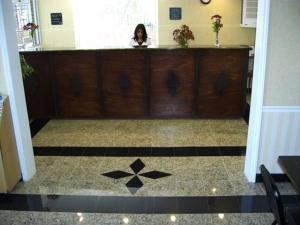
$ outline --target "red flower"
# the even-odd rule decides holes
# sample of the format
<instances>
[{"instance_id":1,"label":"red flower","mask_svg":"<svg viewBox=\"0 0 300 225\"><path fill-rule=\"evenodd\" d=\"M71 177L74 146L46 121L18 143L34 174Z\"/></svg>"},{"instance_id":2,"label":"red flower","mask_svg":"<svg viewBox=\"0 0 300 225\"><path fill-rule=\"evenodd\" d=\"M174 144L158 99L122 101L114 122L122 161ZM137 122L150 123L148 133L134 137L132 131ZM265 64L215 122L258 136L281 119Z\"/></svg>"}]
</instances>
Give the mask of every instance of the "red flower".
<instances>
[{"instance_id":1,"label":"red flower","mask_svg":"<svg viewBox=\"0 0 300 225\"><path fill-rule=\"evenodd\" d=\"M188 25L183 25L179 28L181 29L175 29L173 32L173 40L174 40L181 45L187 45L188 40L193 40L195 39L193 34Z\"/></svg>"},{"instance_id":2,"label":"red flower","mask_svg":"<svg viewBox=\"0 0 300 225\"><path fill-rule=\"evenodd\" d=\"M214 25L212 27L214 32L219 32L220 30L223 26L222 22L221 24L221 18L223 18L219 15L213 15L211 18L211 20L213 20L212 24Z\"/></svg>"},{"instance_id":3,"label":"red flower","mask_svg":"<svg viewBox=\"0 0 300 225\"><path fill-rule=\"evenodd\" d=\"M210 18L212 19L216 18L221 19L222 17L221 16L216 14L217 15L214 15Z\"/></svg>"}]
</instances>

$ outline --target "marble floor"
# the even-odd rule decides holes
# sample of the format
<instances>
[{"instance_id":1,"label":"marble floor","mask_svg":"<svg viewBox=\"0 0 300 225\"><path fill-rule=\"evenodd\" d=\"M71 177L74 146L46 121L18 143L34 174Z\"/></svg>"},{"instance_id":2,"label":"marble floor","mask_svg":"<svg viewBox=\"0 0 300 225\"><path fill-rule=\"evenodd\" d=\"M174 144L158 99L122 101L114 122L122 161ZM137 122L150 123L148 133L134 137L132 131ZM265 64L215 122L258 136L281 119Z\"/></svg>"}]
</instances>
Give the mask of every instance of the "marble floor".
<instances>
[{"instance_id":1,"label":"marble floor","mask_svg":"<svg viewBox=\"0 0 300 225\"><path fill-rule=\"evenodd\" d=\"M144 224L151 225L169 225L173 224L182 225L213 225L217 224L228 225L270 225L273 221L272 215L268 213L255 213L249 214L245 213L241 214L179 214L181 215L173 214L155 214L151 215L147 214L115 214L81 213L64 213L42 212L21 212L9 211L0 211L0 219L2 225L13 224L48 225L63 225L68 224L75 225L79 224L86 225L98 225L129 224L140 225Z\"/></svg>"},{"instance_id":2,"label":"marble floor","mask_svg":"<svg viewBox=\"0 0 300 225\"><path fill-rule=\"evenodd\" d=\"M36 159L37 172L33 179L28 182L20 182L12 193L19 194L44 194L75 195L110 196L221 196L254 195L264 195L265 193L261 183L248 183L243 172L245 156L189 157L119 157L68 157L46 156L39 156L34 159ZM283 194L294 194L296 193L289 183L279 183L279 187ZM154 177L147 174L153 171L162 172L163 174L154 174ZM141 187L137 186L139 182L136 177L142 182ZM133 183L129 186L128 184L134 177ZM164 172L169 175L164 176Z\"/></svg>"},{"instance_id":3,"label":"marble floor","mask_svg":"<svg viewBox=\"0 0 300 225\"><path fill-rule=\"evenodd\" d=\"M0 211L0 218L1 224L20 225L24 224L37 225L80 225L78 224L87 225L116 225L127 224L140 225L144 224L151 225L159 225L157 224L166 225L214 225L218 224L223 225L269 225L273 222L273 218L271 214L267 213L239 214L179 214L181 215L173 214L151 214L153 215L145 214L112 214L78 213L37 212L11 211Z\"/></svg>"},{"instance_id":4,"label":"marble floor","mask_svg":"<svg viewBox=\"0 0 300 225\"><path fill-rule=\"evenodd\" d=\"M37 172L29 182L20 182L10 194L0 194L0 225L45 225L83 224L90 225L102 224L111 225L118 224L153 225L162 224L195 225L270 225L273 221L273 217L270 213L262 183L248 183L243 171L245 160L245 148L247 136L247 124L241 120L114 120L50 120L33 138ZM289 182L281 182L277 185L285 201L292 203L300 203L300 198Z\"/></svg>"},{"instance_id":5,"label":"marble floor","mask_svg":"<svg viewBox=\"0 0 300 225\"><path fill-rule=\"evenodd\" d=\"M184 119L180 120L175 120L51 120L33 139L33 146L88 146L93 147L97 146L108 147L156 147L211 146L246 146L248 125L243 119L225 120L198 120Z\"/></svg>"}]
</instances>

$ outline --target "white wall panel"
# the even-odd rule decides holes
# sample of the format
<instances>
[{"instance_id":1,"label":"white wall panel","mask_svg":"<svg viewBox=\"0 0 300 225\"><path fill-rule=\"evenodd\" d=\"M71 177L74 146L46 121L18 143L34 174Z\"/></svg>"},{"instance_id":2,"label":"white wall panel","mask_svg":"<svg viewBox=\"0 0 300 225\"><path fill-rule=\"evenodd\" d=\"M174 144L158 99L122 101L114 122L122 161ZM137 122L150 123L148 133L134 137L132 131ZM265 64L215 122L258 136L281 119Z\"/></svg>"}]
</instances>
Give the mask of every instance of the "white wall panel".
<instances>
[{"instance_id":1,"label":"white wall panel","mask_svg":"<svg viewBox=\"0 0 300 225\"><path fill-rule=\"evenodd\" d=\"M300 155L300 107L273 107L269 106L263 108L262 130L261 134L260 147L260 151L259 164L265 164L265 165L271 173L283 173L277 161L279 155Z\"/></svg>"}]
</instances>

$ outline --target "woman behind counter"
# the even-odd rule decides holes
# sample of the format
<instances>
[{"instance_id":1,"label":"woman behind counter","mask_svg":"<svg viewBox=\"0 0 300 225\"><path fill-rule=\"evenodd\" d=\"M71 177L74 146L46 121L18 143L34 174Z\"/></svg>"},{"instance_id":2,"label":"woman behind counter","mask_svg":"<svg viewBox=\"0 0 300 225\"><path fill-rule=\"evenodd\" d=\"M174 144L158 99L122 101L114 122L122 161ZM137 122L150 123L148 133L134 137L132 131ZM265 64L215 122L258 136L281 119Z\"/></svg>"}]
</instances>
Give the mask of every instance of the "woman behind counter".
<instances>
[{"instance_id":1,"label":"woman behind counter","mask_svg":"<svg viewBox=\"0 0 300 225\"><path fill-rule=\"evenodd\" d=\"M150 38L148 38L146 30L144 25L142 24L138 24L135 29L134 33L134 37L131 39L130 46L135 47L146 47L150 45L151 45L151 43Z\"/></svg>"}]
</instances>

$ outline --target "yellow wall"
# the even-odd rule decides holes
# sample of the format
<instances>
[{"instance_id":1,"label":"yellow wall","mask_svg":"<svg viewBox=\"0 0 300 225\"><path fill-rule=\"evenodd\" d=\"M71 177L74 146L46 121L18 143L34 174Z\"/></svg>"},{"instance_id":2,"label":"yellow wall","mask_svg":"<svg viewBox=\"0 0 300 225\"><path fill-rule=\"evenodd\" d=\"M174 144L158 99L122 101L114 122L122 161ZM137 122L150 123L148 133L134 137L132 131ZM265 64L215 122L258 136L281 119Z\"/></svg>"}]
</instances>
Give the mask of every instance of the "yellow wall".
<instances>
[{"instance_id":1,"label":"yellow wall","mask_svg":"<svg viewBox=\"0 0 300 225\"><path fill-rule=\"evenodd\" d=\"M242 0L212 0L209 5L205 5L200 2L200 0L158 0L159 2L158 8L159 12L159 41L161 45L171 45L175 44L172 38L172 34L173 30L182 24L186 24L190 26L195 36L195 41L191 44L213 44L215 35L212 31L210 17L215 14L219 14L223 16L223 22L224 26L220 33L220 44L244 44L253 45L255 40L255 29L240 27L241 7ZM42 47L74 47L75 43L72 7L72 0L39 0L40 26L42 37ZM173 21L169 20L169 7L182 7L182 20ZM50 13L54 13L60 11L63 15L63 25L53 26L50 20Z\"/></svg>"},{"instance_id":2,"label":"yellow wall","mask_svg":"<svg viewBox=\"0 0 300 225\"><path fill-rule=\"evenodd\" d=\"M41 32L42 44L43 47L51 47L55 48L64 47L74 47L75 45L74 29L73 22L73 17L72 0L38 0L39 11L40 27ZM62 13L63 17L63 25L51 25L50 13Z\"/></svg>"},{"instance_id":3,"label":"yellow wall","mask_svg":"<svg viewBox=\"0 0 300 225\"><path fill-rule=\"evenodd\" d=\"M299 13L300 5L300 0L294 0L284 1L278 0L272 0L270 14L269 37L268 49L267 66L265 86L264 106L300 106L300 66L299 62L300 54L300 46L299 42L300 38L300 17Z\"/></svg>"},{"instance_id":4,"label":"yellow wall","mask_svg":"<svg viewBox=\"0 0 300 225\"><path fill-rule=\"evenodd\" d=\"M224 25L220 32L219 38L221 44L244 44L253 45L255 41L255 29L251 28L240 28L241 14L241 8L242 0L212 0L210 4L206 5L202 4L199 0L159 0L159 36L160 44L165 45L174 44L172 37L173 30L183 24L189 25L194 34L196 40L190 43L193 44L210 44L208 45L214 44L215 34L212 30L211 19L211 15L218 14L222 16L222 22ZM169 7L182 7L182 20L169 20Z\"/></svg>"}]
</instances>

